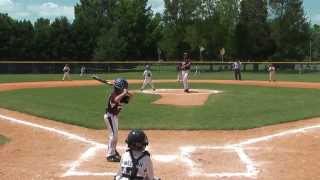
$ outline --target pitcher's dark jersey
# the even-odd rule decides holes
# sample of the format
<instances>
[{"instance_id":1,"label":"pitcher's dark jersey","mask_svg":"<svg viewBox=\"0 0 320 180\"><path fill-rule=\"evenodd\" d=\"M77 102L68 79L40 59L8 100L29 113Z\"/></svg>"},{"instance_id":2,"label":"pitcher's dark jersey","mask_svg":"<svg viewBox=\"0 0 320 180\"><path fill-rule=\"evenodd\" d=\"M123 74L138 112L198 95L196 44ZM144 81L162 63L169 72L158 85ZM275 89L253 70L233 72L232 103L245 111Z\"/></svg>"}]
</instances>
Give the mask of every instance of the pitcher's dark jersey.
<instances>
[{"instance_id":1,"label":"pitcher's dark jersey","mask_svg":"<svg viewBox=\"0 0 320 180\"><path fill-rule=\"evenodd\" d=\"M191 68L191 61L190 60L186 60L182 62L182 70L190 70Z\"/></svg>"},{"instance_id":2,"label":"pitcher's dark jersey","mask_svg":"<svg viewBox=\"0 0 320 180\"><path fill-rule=\"evenodd\" d=\"M113 93L109 96L108 101L108 103L106 111L108 113L110 113L114 115L118 115L120 112L122 108L122 104L115 101L115 98L120 94L115 93L117 92L111 92Z\"/></svg>"}]
</instances>

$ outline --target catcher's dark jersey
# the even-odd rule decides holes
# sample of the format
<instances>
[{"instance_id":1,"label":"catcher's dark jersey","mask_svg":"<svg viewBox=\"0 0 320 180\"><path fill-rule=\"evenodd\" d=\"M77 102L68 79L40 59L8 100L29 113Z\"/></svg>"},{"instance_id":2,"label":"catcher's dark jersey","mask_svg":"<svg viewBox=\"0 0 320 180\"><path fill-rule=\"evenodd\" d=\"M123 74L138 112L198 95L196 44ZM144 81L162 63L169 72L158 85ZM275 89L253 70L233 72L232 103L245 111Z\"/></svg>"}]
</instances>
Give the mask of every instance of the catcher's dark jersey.
<instances>
[{"instance_id":1,"label":"catcher's dark jersey","mask_svg":"<svg viewBox=\"0 0 320 180\"><path fill-rule=\"evenodd\" d=\"M108 100L108 104L107 107L106 112L109 113L116 115L118 115L120 112L122 108L122 104L120 103L115 102L115 98L120 94L115 93L117 92L111 92L113 93L109 96Z\"/></svg>"}]
</instances>

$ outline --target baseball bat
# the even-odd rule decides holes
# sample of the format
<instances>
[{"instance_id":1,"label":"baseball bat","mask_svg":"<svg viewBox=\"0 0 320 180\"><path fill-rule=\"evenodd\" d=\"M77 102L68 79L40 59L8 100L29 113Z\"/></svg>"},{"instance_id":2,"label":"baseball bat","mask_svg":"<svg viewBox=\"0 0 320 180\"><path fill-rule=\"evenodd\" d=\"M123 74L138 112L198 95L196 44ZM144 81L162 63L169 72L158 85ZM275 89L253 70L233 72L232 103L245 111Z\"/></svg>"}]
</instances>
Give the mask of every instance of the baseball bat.
<instances>
[{"instance_id":1,"label":"baseball bat","mask_svg":"<svg viewBox=\"0 0 320 180\"><path fill-rule=\"evenodd\" d=\"M101 79L100 77L96 76L92 76L93 79L105 84L109 85L113 85L113 83L107 80Z\"/></svg>"}]
</instances>

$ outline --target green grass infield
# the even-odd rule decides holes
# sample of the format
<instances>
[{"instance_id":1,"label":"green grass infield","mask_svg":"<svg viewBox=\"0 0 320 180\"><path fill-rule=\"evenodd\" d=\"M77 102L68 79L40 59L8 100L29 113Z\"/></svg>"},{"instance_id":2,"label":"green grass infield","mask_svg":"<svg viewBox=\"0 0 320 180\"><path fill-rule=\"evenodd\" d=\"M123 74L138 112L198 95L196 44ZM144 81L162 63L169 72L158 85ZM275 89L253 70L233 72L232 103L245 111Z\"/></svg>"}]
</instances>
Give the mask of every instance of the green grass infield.
<instances>
[{"instance_id":1,"label":"green grass infield","mask_svg":"<svg viewBox=\"0 0 320 180\"><path fill-rule=\"evenodd\" d=\"M0 145L1 145L6 143L10 140L4 136L0 135Z\"/></svg>"},{"instance_id":2,"label":"green grass infield","mask_svg":"<svg viewBox=\"0 0 320 180\"><path fill-rule=\"evenodd\" d=\"M174 129L203 130L222 129L226 130L241 129L247 129L320 116L319 106L320 102L320 91L309 89L272 88L264 87L244 86L209 84L192 84L192 88L203 89L211 89L223 91L223 93L215 95L211 95L204 106L196 107L180 107L165 105L156 105L151 103L160 97L159 96L140 94L135 94L130 103L125 106L119 117L119 125L121 129L141 128L144 129ZM0 106L6 108L47 118L54 120L95 129L101 129L105 128L103 117L105 110L106 97L111 92L112 88L103 85L94 87L57 88L39 89L32 89L18 90L0 93ZM178 84L156 84L158 88L179 88ZM139 89L138 85L131 85L130 89Z\"/></svg>"},{"instance_id":3,"label":"green grass infield","mask_svg":"<svg viewBox=\"0 0 320 180\"><path fill-rule=\"evenodd\" d=\"M62 78L62 74L0 74L0 83L23 82L48 81L60 81ZM276 77L278 81L288 81L311 82L320 82L320 73L314 72L316 73L297 74L299 73L286 73L277 73ZM234 77L233 72L229 71L224 71L222 72L203 72L200 74L195 75L193 72L190 74L190 78L195 80L200 79L204 79L227 80L232 80ZM142 71L140 72L132 72L114 73L100 74L98 75L106 79L113 79L117 77L122 77L130 79L142 79ZM264 80L264 81L268 80L268 76L267 72L262 72L258 73L252 72L243 72L242 75L243 80ZM177 73L173 71L156 71L152 71L154 79L173 79L177 78ZM91 79L92 74L88 74L84 77L80 77L79 74L71 74L71 78L74 80L87 80Z\"/></svg>"}]
</instances>

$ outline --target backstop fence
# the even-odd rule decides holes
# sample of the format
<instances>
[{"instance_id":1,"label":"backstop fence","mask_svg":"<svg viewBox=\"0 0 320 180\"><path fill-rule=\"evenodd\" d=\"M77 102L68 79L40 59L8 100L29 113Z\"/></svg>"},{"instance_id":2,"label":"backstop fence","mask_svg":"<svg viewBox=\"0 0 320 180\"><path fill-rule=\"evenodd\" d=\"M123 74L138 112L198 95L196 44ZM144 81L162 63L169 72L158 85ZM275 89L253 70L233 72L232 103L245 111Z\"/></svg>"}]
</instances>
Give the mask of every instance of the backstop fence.
<instances>
[{"instance_id":1,"label":"backstop fence","mask_svg":"<svg viewBox=\"0 0 320 180\"><path fill-rule=\"evenodd\" d=\"M150 65L153 71L164 71L173 72L177 71L177 64L180 62L174 61L128 61L130 62L122 61L0 61L0 74L54 74L61 73L63 68L65 64L69 64L71 69L71 73L80 73L81 67L85 67L86 74L94 74L116 72L138 72L143 70L145 65ZM268 64L274 64L278 72L306 73L313 72L320 72L320 61L315 62L242 62L241 69L245 72L260 72L267 71ZM204 61L192 61L192 71L207 72L211 72L228 71L232 70L232 62Z\"/></svg>"}]
</instances>

